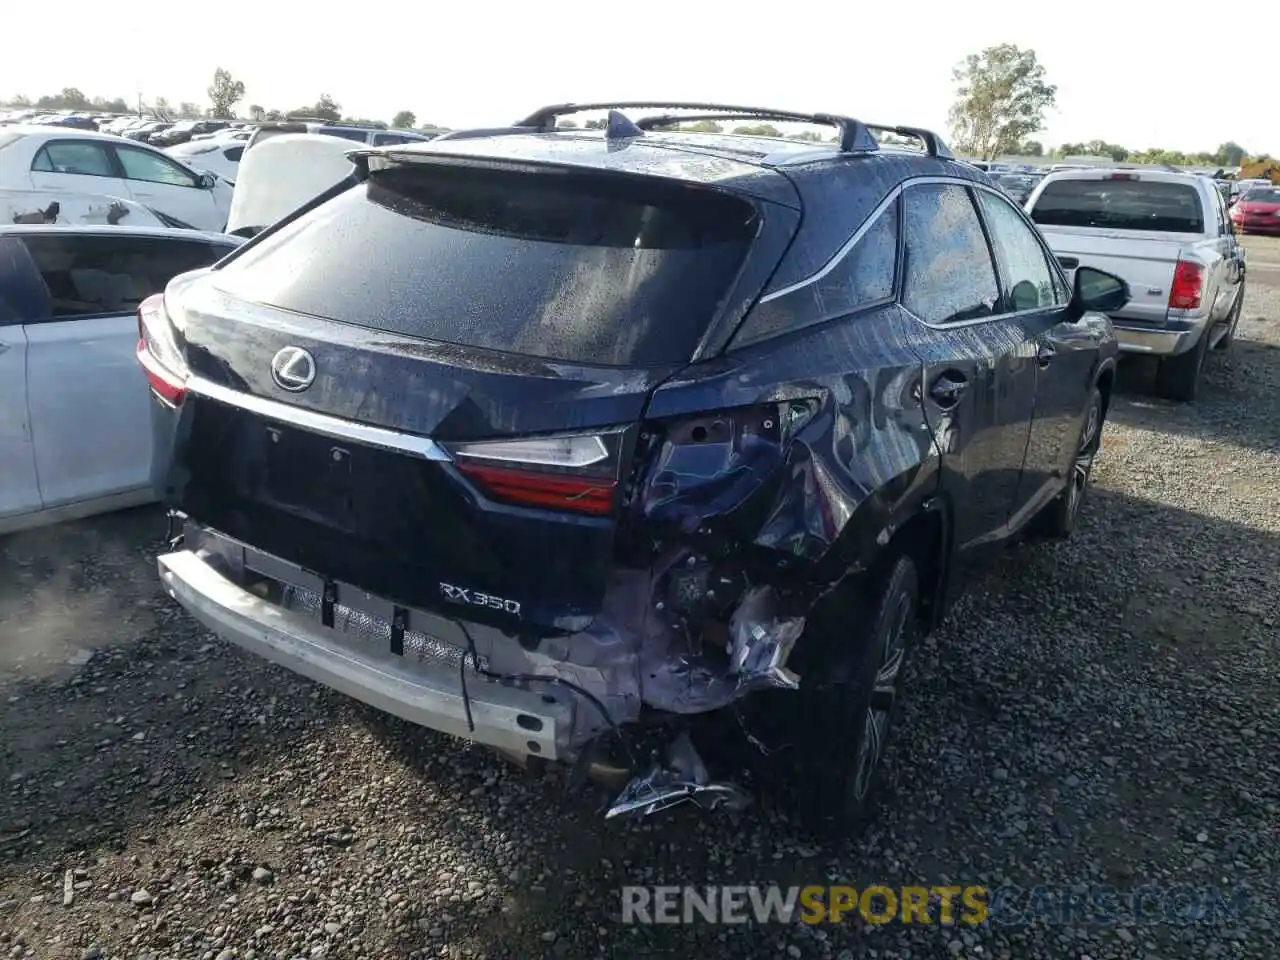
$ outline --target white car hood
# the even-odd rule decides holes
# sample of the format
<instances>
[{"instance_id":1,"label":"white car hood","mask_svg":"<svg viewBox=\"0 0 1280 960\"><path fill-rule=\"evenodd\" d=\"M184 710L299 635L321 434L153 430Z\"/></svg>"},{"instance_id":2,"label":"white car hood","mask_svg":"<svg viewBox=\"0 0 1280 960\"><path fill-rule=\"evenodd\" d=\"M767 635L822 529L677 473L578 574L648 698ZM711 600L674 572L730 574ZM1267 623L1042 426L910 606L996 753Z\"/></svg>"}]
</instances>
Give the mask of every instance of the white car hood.
<instances>
[{"instance_id":1,"label":"white car hood","mask_svg":"<svg viewBox=\"0 0 1280 960\"><path fill-rule=\"evenodd\" d=\"M110 196L45 189L16 189L0 187L0 224L57 224L143 226L165 227L166 223L146 207L134 201Z\"/></svg>"},{"instance_id":2,"label":"white car hood","mask_svg":"<svg viewBox=\"0 0 1280 960\"><path fill-rule=\"evenodd\" d=\"M349 140L318 134L282 134L263 140L244 152L239 166L226 230L233 233L245 229L260 229L268 226L330 188L351 174L354 167L345 154L359 148Z\"/></svg>"}]
</instances>

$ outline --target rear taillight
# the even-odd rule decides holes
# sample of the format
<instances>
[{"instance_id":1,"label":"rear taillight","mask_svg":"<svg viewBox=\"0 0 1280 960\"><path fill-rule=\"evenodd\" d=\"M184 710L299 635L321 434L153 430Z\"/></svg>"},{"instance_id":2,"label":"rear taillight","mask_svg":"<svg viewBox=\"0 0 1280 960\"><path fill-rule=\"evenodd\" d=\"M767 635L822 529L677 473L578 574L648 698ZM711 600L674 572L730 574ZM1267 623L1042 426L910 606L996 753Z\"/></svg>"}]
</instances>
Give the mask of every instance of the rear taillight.
<instances>
[{"instance_id":1,"label":"rear taillight","mask_svg":"<svg viewBox=\"0 0 1280 960\"><path fill-rule=\"evenodd\" d=\"M1168 302L1169 309L1193 309L1200 306L1203 281L1203 267L1199 264L1187 261L1179 261L1176 265Z\"/></svg>"},{"instance_id":2,"label":"rear taillight","mask_svg":"<svg viewBox=\"0 0 1280 960\"><path fill-rule=\"evenodd\" d=\"M521 506L603 516L613 513L617 498L620 434L591 434L463 443L449 446L458 470L479 487L484 494L495 501Z\"/></svg>"},{"instance_id":3,"label":"rear taillight","mask_svg":"<svg viewBox=\"0 0 1280 960\"><path fill-rule=\"evenodd\" d=\"M174 337L162 294L155 294L143 301L138 308L139 341L137 348L137 357L152 391L165 402L177 406L185 398L187 369L185 361Z\"/></svg>"}]
</instances>

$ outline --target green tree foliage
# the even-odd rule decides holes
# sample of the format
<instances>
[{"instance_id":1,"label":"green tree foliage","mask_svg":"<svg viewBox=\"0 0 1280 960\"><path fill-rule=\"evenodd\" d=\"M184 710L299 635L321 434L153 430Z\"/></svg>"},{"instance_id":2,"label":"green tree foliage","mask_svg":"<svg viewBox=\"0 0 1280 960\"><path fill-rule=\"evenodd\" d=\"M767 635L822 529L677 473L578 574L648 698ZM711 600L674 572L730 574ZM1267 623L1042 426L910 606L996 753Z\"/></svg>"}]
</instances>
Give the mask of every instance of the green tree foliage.
<instances>
[{"instance_id":1,"label":"green tree foliage","mask_svg":"<svg viewBox=\"0 0 1280 960\"><path fill-rule=\"evenodd\" d=\"M340 105L327 93L322 93L314 105L302 108L296 112L297 114L315 117L326 121L335 122L341 119L342 114Z\"/></svg>"},{"instance_id":2,"label":"green tree foliage","mask_svg":"<svg viewBox=\"0 0 1280 960\"><path fill-rule=\"evenodd\" d=\"M788 135L788 139L792 139L800 141L820 143L824 138L819 134L815 132L806 130Z\"/></svg>"},{"instance_id":3,"label":"green tree foliage","mask_svg":"<svg viewBox=\"0 0 1280 960\"><path fill-rule=\"evenodd\" d=\"M953 77L957 85L955 102L950 112L950 123L957 147L965 154L986 159L1010 152L1030 134L1042 129L1045 110L1055 106L1057 87L1046 82L1046 73L1033 50L1020 48L1012 44L1001 44L970 55L953 69Z\"/></svg>"},{"instance_id":4,"label":"green tree foliage","mask_svg":"<svg viewBox=\"0 0 1280 960\"><path fill-rule=\"evenodd\" d=\"M199 105L193 102L184 101L180 103L177 114L180 119L198 119L204 114Z\"/></svg>"},{"instance_id":5,"label":"green tree foliage","mask_svg":"<svg viewBox=\"0 0 1280 960\"><path fill-rule=\"evenodd\" d=\"M413 111L403 110L395 114L391 122L392 127L398 129L410 129L416 126L416 116Z\"/></svg>"},{"instance_id":6,"label":"green tree foliage","mask_svg":"<svg viewBox=\"0 0 1280 960\"><path fill-rule=\"evenodd\" d=\"M235 115L233 106L243 98L245 91L244 82L233 79L230 72L219 66L215 71L213 81L207 91L211 104L211 116L220 119L232 119Z\"/></svg>"},{"instance_id":7,"label":"green tree foliage","mask_svg":"<svg viewBox=\"0 0 1280 960\"><path fill-rule=\"evenodd\" d=\"M740 135L771 137L783 137L782 132L776 126L766 123L750 125L744 125L733 128L732 133Z\"/></svg>"},{"instance_id":8,"label":"green tree foliage","mask_svg":"<svg viewBox=\"0 0 1280 960\"><path fill-rule=\"evenodd\" d=\"M1026 140L1017 149L1018 155L1025 156L1043 156L1045 152L1044 148L1041 142L1034 140Z\"/></svg>"}]
</instances>

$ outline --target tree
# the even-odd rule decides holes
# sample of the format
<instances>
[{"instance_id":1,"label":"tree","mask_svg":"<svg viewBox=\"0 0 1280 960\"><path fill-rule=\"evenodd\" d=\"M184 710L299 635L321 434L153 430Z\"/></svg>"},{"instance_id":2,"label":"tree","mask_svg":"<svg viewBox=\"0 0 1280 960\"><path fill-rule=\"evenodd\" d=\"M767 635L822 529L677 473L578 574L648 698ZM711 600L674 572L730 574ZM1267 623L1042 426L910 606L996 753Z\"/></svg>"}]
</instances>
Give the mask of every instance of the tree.
<instances>
[{"instance_id":1,"label":"tree","mask_svg":"<svg viewBox=\"0 0 1280 960\"><path fill-rule=\"evenodd\" d=\"M593 119L585 122L584 129L605 129L607 125L606 121L602 119Z\"/></svg>"},{"instance_id":2,"label":"tree","mask_svg":"<svg viewBox=\"0 0 1280 960\"><path fill-rule=\"evenodd\" d=\"M782 131L770 124L763 123L751 125L744 125L736 127L732 130L732 134L751 136L774 137L783 137Z\"/></svg>"},{"instance_id":3,"label":"tree","mask_svg":"<svg viewBox=\"0 0 1280 960\"><path fill-rule=\"evenodd\" d=\"M271 122L278 122L286 119L286 115L281 111L273 109L267 111L265 115L265 120Z\"/></svg>"},{"instance_id":4,"label":"tree","mask_svg":"<svg viewBox=\"0 0 1280 960\"><path fill-rule=\"evenodd\" d=\"M812 131L803 131L788 135L788 139L792 139L800 141L811 142L823 142L823 137L819 134Z\"/></svg>"},{"instance_id":5,"label":"tree","mask_svg":"<svg viewBox=\"0 0 1280 960\"><path fill-rule=\"evenodd\" d=\"M327 93L322 93L315 105L309 108L305 108L301 111L315 117L332 122L340 120L342 114L340 105Z\"/></svg>"},{"instance_id":6,"label":"tree","mask_svg":"<svg viewBox=\"0 0 1280 960\"><path fill-rule=\"evenodd\" d=\"M957 84L956 99L950 113L950 123L957 147L961 152L985 159L1010 151L1028 135L1042 129L1044 112L1056 104L1056 86L1046 82L1046 75L1033 49L1024 50L1012 44L1001 44L970 55L953 70L953 79Z\"/></svg>"},{"instance_id":7,"label":"tree","mask_svg":"<svg viewBox=\"0 0 1280 960\"><path fill-rule=\"evenodd\" d=\"M264 120L266 112L262 106L257 104L253 104L249 106L249 114L251 119L256 122L261 122Z\"/></svg>"},{"instance_id":8,"label":"tree","mask_svg":"<svg viewBox=\"0 0 1280 960\"><path fill-rule=\"evenodd\" d=\"M245 91L244 82L233 79L230 72L219 66L215 71L213 81L207 92L211 105L212 116L219 119L229 119L234 117L234 105L243 98Z\"/></svg>"},{"instance_id":9,"label":"tree","mask_svg":"<svg viewBox=\"0 0 1280 960\"><path fill-rule=\"evenodd\" d=\"M1041 142L1034 140L1027 140L1018 147L1016 151L1018 155L1025 156L1034 156L1039 157L1044 155L1044 148Z\"/></svg>"},{"instance_id":10,"label":"tree","mask_svg":"<svg viewBox=\"0 0 1280 960\"><path fill-rule=\"evenodd\" d=\"M191 102L184 101L180 103L178 110L178 116L182 119L196 119L200 117L202 112L198 104Z\"/></svg>"},{"instance_id":11,"label":"tree","mask_svg":"<svg viewBox=\"0 0 1280 960\"><path fill-rule=\"evenodd\" d=\"M556 126L559 129L577 129L579 125L575 121L567 119L562 119L557 121Z\"/></svg>"},{"instance_id":12,"label":"tree","mask_svg":"<svg viewBox=\"0 0 1280 960\"><path fill-rule=\"evenodd\" d=\"M153 103L153 110L159 117L166 117L171 114L172 108L168 100L162 96L157 96Z\"/></svg>"},{"instance_id":13,"label":"tree","mask_svg":"<svg viewBox=\"0 0 1280 960\"><path fill-rule=\"evenodd\" d=\"M723 127L717 122L710 120L702 120L690 124L681 128L691 132L717 134L723 132Z\"/></svg>"},{"instance_id":14,"label":"tree","mask_svg":"<svg viewBox=\"0 0 1280 960\"><path fill-rule=\"evenodd\" d=\"M413 111L403 110L395 114L392 120L391 126L396 129L410 129L416 126L416 116Z\"/></svg>"},{"instance_id":15,"label":"tree","mask_svg":"<svg viewBox=\"0 0 1280 960\"><path fill-rule=\"evenodd\" d=\"M31 107L31 102L29 98L20 94L12 98L9 102L9 106L17 108L27 108Z\"/></svg>"},{"instance_id":16,"label":"tree","mask_svg":"<svg viewBox=\"0 0 1280 960\"><path fill-rule=\"evenodd\" d=\"M1248 151L1233 141L1227 141L1219 146L1214 155L1214 162L1224 166L1240 166Z\"/></svg>"}]
</instances>

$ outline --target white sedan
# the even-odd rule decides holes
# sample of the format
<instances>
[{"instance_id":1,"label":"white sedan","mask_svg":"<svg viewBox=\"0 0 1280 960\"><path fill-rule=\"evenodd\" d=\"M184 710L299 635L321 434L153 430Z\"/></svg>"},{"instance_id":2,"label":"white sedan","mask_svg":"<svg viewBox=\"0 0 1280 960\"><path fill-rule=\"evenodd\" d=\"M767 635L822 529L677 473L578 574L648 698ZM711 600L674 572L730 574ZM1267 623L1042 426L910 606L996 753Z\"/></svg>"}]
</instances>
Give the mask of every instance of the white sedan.
<instances>
[{"instance_id":1,"label":"white sedan","mask_svg":"<svg viewBox=\"0 0 1280 960\"><path fill-rule=\"evenodd\" d=\"M220 232L227 222L233 187L216 175L198 172L158 149L107 134L44 126L15 126L0 128L0 187L71 192L114 196L133 200L193 228Z\"/></svg>"},{"instance_id":2,"label":"white sedan","mask_svg":"<svg viewBox=\"0 0 1280 960\"><path fill-rule=\"evenodd\" d=\"M199 170L212 172L222 179L232 184L236 182L240 161L248 138L224 138L215 136L191 141L168 148L164 152Z\"/></svg>"},{"instance_id":3,"label":"white sedan","mask_svg":"<svg viewBox=\"0 0 1280 960\"><path fill-rule=\"evenodd\" d=\"M243 241L227 235L158 227L36 224L0 226L0 534L154 501L150 478L152 436L147 381L134 356L139 337L137 306L150 294L162 291L172 276L213 264Z\"/></svg>"}]
</instances>

